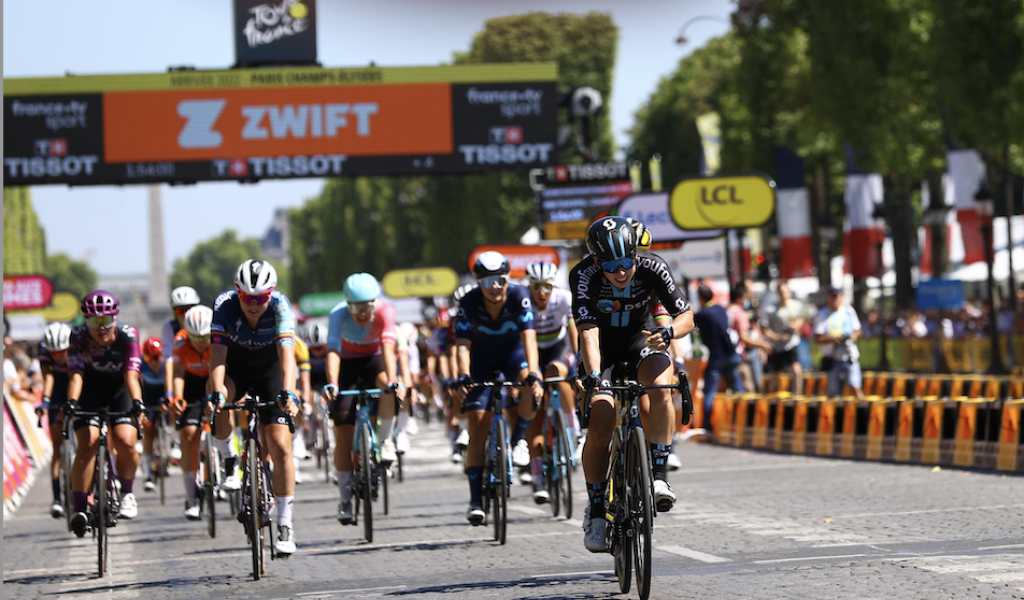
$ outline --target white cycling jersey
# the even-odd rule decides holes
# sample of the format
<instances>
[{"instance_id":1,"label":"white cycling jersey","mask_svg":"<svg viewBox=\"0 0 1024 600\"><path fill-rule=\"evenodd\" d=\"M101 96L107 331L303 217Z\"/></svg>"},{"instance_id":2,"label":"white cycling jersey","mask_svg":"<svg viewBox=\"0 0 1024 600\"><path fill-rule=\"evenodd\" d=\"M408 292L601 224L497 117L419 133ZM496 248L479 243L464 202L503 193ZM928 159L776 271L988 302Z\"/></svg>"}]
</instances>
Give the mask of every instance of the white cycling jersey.
<instances>
[{"instance_id":1,"label":"white cycling jersey","mask_svg":"<svg viewBox=\"0 0 1024 600\"><path fill-rule=\"evenodd\" d=\"M539 310L535 303L533 307L536 335L538 348L549 348L561 342L566 337L568 320L573 318L572 313L572 296L570 292L562 288L554 287L546 307L543 311Z\"/></svg>"}]
</instances>

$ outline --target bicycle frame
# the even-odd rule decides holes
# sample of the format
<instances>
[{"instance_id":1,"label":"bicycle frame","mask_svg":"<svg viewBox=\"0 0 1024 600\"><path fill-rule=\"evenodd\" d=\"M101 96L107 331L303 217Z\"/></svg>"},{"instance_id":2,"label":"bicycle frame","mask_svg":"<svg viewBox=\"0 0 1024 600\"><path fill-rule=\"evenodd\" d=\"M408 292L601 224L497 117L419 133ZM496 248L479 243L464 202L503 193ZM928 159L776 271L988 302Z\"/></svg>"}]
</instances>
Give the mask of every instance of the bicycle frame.
<instances>
[{"instance_id":1,"label":"bicycle frame","mask_svg":"<svg viewBox=\"0 0 1024 600\"><path fill-rule=\"evenodd\" d=\"M363 503L364 536L368 542L372 542L373 534L371 502L378 499L378 483L382 476L378 455L380 450L375 428L370 418L370 401L379 398L382 394L395 391L393 387L386 389L376 388L338 391L335 400L342 397L353 396L357 397L358 408L351 451L356 456L357 460L353 467L351 488L352 496L355 501L352 525L358 524L359 503ZM364 445L370 456L364 455Z\"/></svg>"}]
</instances>

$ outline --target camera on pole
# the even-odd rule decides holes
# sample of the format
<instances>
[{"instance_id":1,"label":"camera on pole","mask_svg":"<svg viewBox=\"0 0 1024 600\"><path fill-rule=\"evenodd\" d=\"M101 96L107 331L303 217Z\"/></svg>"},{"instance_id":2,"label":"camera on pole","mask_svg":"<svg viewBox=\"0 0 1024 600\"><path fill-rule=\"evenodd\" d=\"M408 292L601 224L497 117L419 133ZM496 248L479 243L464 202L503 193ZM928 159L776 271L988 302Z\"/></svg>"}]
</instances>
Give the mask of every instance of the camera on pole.
<instances>
[{"instance_id":1,"label":"camera on pole","mask_svg":"<svg viewBox=\"0 0 1024 600\"><path fill-rule=\"evenodd\" d=\"M573 117L584 118L593 116L601 108L603 101L601 93L597 90L588 86L583 86L575 89L572 93L571 108Z\"/></svg>"}]
</instances>

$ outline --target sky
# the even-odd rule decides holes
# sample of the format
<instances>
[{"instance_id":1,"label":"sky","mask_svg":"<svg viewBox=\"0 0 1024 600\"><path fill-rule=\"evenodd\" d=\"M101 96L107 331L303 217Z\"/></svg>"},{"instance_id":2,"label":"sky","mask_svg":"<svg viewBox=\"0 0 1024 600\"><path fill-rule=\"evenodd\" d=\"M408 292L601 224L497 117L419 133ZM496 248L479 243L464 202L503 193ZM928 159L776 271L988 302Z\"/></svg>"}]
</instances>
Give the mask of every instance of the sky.
<instances>
[{"instance_id":1,"label":"sky","mask_svg":"<svg viewBox=\"0 0 1024 600\"><path fill-rule=\"evenodd\" d=\"M377 0L373 2L317 0L318 60L325 66L427 66L451 62L453 52L466 50L489 18L536 11L582 13L593 11L610 12L620 31L612 97L605 100L618 146L626 146L634 115L664 77L672 72L680 59L727 30L726 20L733 9L733 0L639 0L632 2L597 0L442 0ZM234 63L231 0L176 0L172 2L109 0L99 3L76 0L5 0L3 7L3 77L164 72L169 66L190 65L200 69L223 69ZM32 201L46 234L48 254L62 252L89 263L101 276L140 274L148 271L147 193L145 186L33 186ZM321 191L323 179L296 179L244 185L232 182L207 182L189 186L162 186L165 253L168 269L196 245L232 227L243 237L263 237L277 208L300 206ZM703 15L686 27L687 45L674 43L685 23Z\"/></svg>"}]
</instances>

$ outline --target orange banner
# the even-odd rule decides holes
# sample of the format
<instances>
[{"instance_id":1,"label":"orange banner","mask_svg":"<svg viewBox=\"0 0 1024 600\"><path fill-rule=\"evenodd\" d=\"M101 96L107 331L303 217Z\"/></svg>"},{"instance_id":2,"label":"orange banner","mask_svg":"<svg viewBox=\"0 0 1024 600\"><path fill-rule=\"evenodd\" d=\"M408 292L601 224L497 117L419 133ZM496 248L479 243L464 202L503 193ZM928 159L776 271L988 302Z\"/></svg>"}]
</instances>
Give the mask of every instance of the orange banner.
<instances>
[{"instance_id":1,"label":"orange banner","mask_svg":"<svg viewBox=\"0 0 1024 600\"><path fill-rule=\"evenodd\" d=\"M468 263L470 272L480 254L489 251L496 251L500 253L508 260L510 267L510 277L515 278L524 278L526 274L526 267L536 262L549 262L559 266L560 260L557 250L548 246L506 244L508 245L486 245L478 246L471 252Z\"/></svg>"},{"instance_id":2,"label":"orange banner","mask_svg":"<svg viewBox=\"0 0 1024 600\"><path fill-rule=\"evenodd\" d=\"M451 154L453 150L450 84L398 84L392 85L254 89L110 92L103 96L106 163L224 159L265 156L330 154L356 156Z\"/></svg>"}]
</instances>

